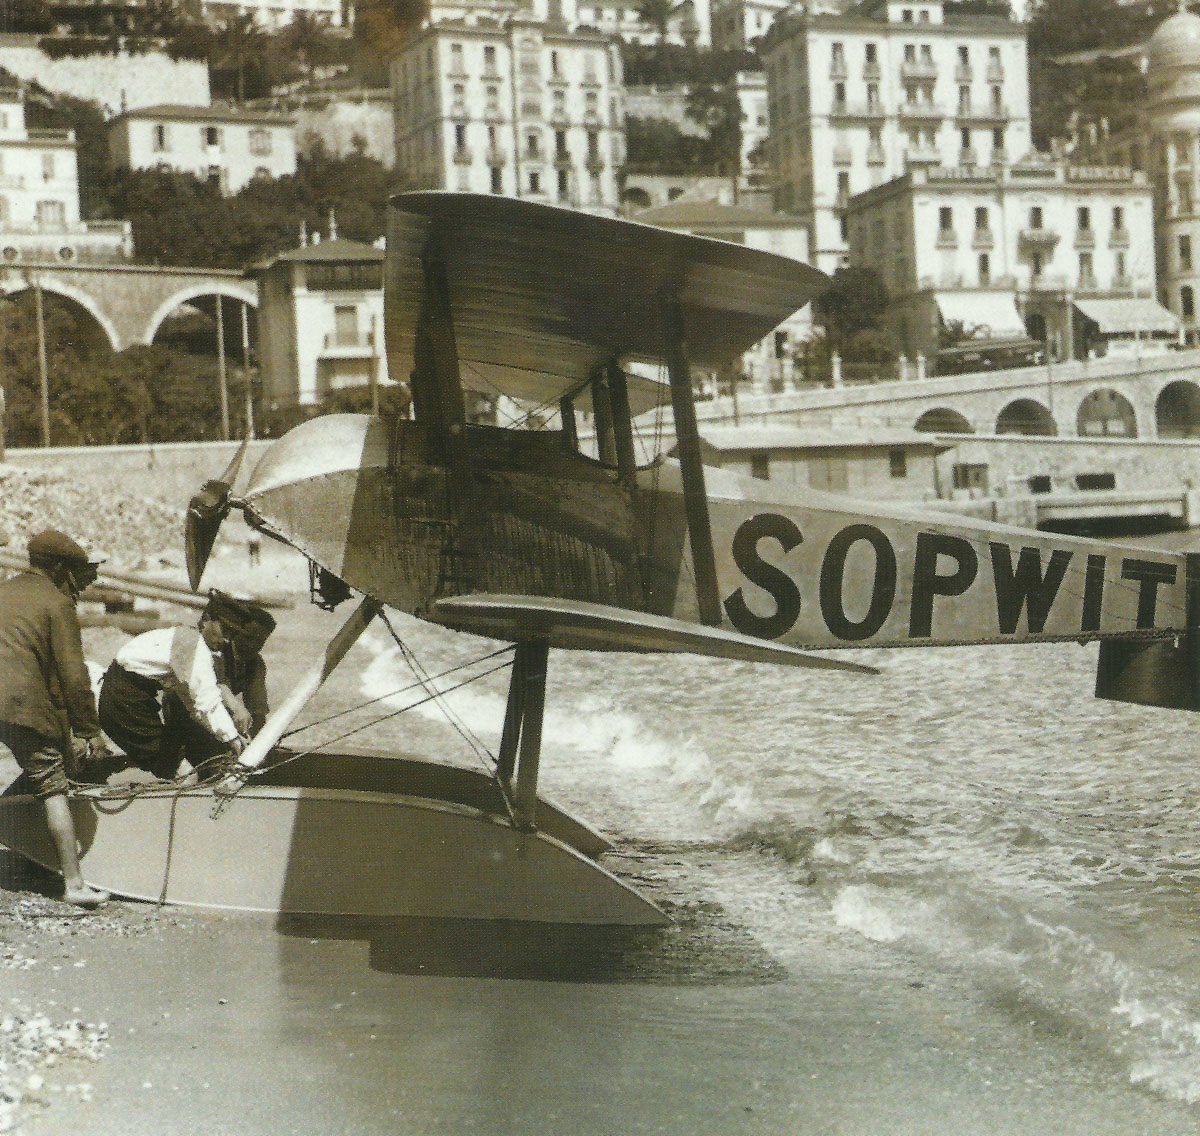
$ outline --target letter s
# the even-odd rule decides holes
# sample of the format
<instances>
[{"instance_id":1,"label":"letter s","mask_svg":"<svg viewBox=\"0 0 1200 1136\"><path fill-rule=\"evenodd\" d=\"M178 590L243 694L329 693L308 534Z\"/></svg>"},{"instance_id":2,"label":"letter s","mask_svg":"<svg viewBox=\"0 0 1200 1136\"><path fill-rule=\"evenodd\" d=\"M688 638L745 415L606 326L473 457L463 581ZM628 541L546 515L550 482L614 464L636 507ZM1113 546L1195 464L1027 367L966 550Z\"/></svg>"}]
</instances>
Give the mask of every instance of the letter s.
<instances>
[{"instance_id":1,"label":"letter s","mask_svg":"<svg viewBox=\"0 0 1200 1136\"><path fill-rule=\"evenodd\" d=\"M785 554L802 542L803 537L796 525L785 517L775 514L759 514L740 524L732 544L732 554L738 568L747 579L769 593L775 601L776 613L765 617L756 615L748 608L740 587L725 600L724 607L735 628L744 634L767 639L775 639L786 633L795 623L801 610L801 597L797 585L785 572L761 559L758 550L758 540L769 537L777 540Z\"/></svg>"}]
</instances>

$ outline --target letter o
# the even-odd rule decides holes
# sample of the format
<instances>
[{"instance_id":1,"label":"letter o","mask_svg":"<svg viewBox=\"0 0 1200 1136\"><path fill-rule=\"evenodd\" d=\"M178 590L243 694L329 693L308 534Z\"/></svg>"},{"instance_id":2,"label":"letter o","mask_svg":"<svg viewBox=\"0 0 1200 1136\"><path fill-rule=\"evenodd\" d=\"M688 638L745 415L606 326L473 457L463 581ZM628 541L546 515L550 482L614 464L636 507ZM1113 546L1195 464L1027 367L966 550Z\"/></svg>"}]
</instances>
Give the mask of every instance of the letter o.
<instances>
[{"instance_id":1,"label":"letter o","mask_svg":"<svg viewBox=\"0 0 1200 1136\"><path fill-rule=\"evenodd\" d=\"M819 588L819 602L825 623L832 634L845 641L860 641L875 635L882 627L892 610L897 584L897 561L894 549L885 534L876 527L865 524L855 524L841 530L830 540L822 563ZM860 622L851 621L844 611L843 594L845 567L850 548L861 539L867 541L875 551L875 579L868 611Z\"/></svg>"}]
</instances>

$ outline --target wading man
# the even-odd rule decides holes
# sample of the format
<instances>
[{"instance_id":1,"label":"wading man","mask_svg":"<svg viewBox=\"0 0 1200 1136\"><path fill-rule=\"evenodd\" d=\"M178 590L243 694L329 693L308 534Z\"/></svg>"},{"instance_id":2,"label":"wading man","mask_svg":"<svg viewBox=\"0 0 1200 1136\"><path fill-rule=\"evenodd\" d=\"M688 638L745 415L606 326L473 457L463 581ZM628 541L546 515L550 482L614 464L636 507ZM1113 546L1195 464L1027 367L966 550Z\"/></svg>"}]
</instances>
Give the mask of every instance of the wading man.
<instances>
[{"instance_id":1,"label":"wading man","mask_svg":"<svg viewBox=\"0 0 1200 1136\"><path fill-rule=\"evenodd\" d=\"M11 751L45 810L48 827L59 857L67 902L90 909L108 900L108 893L87 887L80 871L75 827L68 800L67 764L72 732L87 745L93 757L103 757L107 751L84 658L75 602L80 592L96 578L96 566L76 542L61 532L49 529L31 538L28 548L30 569L0 583L0 741Z\"/></svg>"}]
</instances>

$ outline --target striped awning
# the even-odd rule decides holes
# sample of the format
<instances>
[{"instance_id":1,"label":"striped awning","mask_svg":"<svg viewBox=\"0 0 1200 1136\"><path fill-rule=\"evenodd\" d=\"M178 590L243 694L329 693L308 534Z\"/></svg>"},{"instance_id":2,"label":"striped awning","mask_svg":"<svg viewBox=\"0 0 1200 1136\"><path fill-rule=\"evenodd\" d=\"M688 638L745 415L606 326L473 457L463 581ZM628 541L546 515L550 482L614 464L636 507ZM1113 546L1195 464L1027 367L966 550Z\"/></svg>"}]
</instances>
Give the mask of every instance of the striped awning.
<instances>
[{"instance_id":1,"label":"striped awning","mask_svg":"<svg viewBox=\"0 0 1200 1136\"><path fill-rule=\"evenodd\" d=\"M1073 304L1082 315L1096 323L1101 334L1144 333L1159 333L1176 334L1180 327L1180 322L1174 314L1154 299L1146 297L1078 299Z\"/></svg>"},{"instance_id":2,"label":"striped awning","mask_svg":"<svg viewBox=\"0 0 1200 1136\"><path fill-rule=\"evenodd\" d=\"M957 291L936 293L935 299L943 321L947 323L960 323L966 337L978 339L1005 339L1024 338L1026 334L1025 325L1017 309L1014 295L1007 291Z\"/></svg>"}]
</instances>

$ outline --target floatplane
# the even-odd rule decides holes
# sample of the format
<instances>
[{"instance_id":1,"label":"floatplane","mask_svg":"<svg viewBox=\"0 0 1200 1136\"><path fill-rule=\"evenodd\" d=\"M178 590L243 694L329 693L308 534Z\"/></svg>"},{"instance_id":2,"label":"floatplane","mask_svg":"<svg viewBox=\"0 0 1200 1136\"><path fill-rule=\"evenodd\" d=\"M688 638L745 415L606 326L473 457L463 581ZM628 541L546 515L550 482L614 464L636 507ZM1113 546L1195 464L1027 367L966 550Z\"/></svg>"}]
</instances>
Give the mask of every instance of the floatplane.
<instances>
[{"instance_id":1,"label":"floatplane","mask_svg":"<svg viewBox=\"0 0 1200 1136\"><path fill-rule=\"evenodd\" d=\"M238 774L216 785L141 791L124 799L101 787L74 795L87 882L129 896L193 905L295 913L482 918L581 924L652 924L666 919L661 909L602 864L610 839L538 793L547 667L551 650L688 653L749 662L870 674L874 669L822 649L1101 640L1097 694L1151 705L1197 707L1197 558L1012 528L915 507L875 505L798 486L743 477L702 465L691 367L724 367L824 289L827 279L808 264L739 245L514 199L427 191L391 200L385 274L388 370L411 380L412 418L338 414L308 420L272 444L235 495L240 459L190 501L185 539L192 587L198 587L221 524L230 511L310 560L314 599L328 608L357 592L358 605L242 756ZM388 607L452 630L515 644L502 734L491 771L370 752L292 754L279 744L325 678ZM559 429L503 428L469 422L466 407L473 391L558 410ZM28 798L0 798L0 841L53 868L44 822ZM638 463L634 420L646 409L671 406L677 456ZM593 445L581 446L580 414L594 422Z\"/></svg>"}]
</instances>

